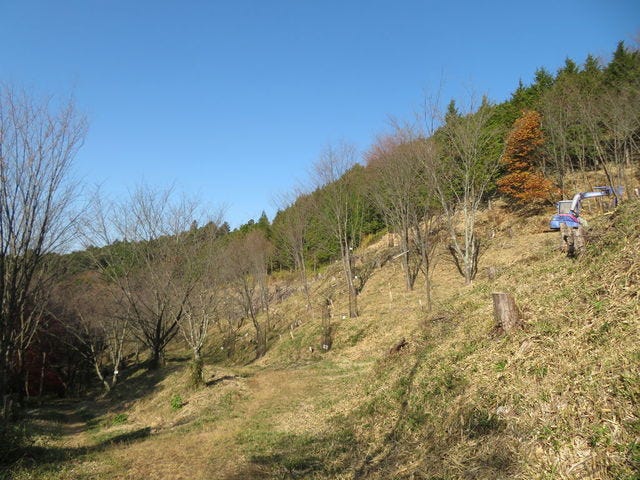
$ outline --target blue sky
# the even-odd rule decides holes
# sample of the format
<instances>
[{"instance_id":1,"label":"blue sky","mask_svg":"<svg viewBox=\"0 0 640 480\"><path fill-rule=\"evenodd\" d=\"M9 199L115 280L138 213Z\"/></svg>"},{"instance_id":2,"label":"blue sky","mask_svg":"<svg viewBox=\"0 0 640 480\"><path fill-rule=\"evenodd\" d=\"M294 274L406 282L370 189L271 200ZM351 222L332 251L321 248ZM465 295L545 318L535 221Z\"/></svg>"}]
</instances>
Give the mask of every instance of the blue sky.
<instances>
[{"instance_id":1,"label":"blue sky","mask_svg":"<svg viewBox=\"0 0 640 480\"><path fill-rule=\"evenodd\" d=\"M589 52L606 60L620 39L631 45L640 33L640 2L636 0L507 1L327 0L229 0L225 1L161 0L0 0L0 80L43 94L73 95L79 108L89 116L90 132L76 162L78 176L118 197L140 181L159 186L175 184L178 189L195 194L212 207L226 205L226 219L235 227L265 210L271 218L275 211L273 199L307 178L310 167L326 143L347 140L364 152L378 134L388 129L388 117L411 118L425 96L441 90L443 98L462 98L471 90L499 101L506 99L521 79L527 84L541 65L555 72L568 56L581 63Z\"/></svg>"}]
</instances>

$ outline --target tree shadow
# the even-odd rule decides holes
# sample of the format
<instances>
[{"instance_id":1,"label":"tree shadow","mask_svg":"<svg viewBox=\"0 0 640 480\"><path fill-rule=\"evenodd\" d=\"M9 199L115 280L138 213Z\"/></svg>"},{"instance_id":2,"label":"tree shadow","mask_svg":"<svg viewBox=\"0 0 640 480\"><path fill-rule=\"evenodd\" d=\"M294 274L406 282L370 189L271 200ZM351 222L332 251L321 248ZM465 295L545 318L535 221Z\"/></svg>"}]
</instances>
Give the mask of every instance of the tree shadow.
<instances>
[{"instance_id":1,"label":"tree shadow","mask_svg":"<svg viewBox=\"0 0 640 480\"><path fill-rule=\"evenodd\" d=\"M8 465L0 466L0 478L4 478L2 474L8 475L8 478L12 478L11 474L16 467L25 470L29 470L37 467L41 472L56 471L65 463L77 458L84 456L102 452L112 448L116 448L121 445L141 441L147 438L151 435L151 427L144 427L138 429L122 433L117 435L103 440L95 445L78 447L61 447L42 445L30 445L22 449L16 457Z\"/></svg>"},{"instance_id":2,"label":"tree shadow","mask_svg":"<svg viewBox=\"0 0 640 480\"><path fill-rule=\"evenodd\" d=\"M112 409L119 403L130 403L148 396L156 390L158 384L162 382L168 376L183 368L182 364L172 363L155 369L149 368L147 364L142 364L127 368L123 373L115 387L107 394L101 396L95 401L105 409Z\"/></svg>"},{"instance_id":3,"label":"tree shadow","mask_svg":"<svg viewBox=\"0 0 640 480\"><path fill-rule=\"evenodd\" d=\"M106 422L105 418L115 412L127 410L130 404L153 393L159 383L183 367L179 363L173 362L158 369L148 369L145 364L128 367L122 374L116 387L107 394L98 395L93 398L71 399L46 399L42 405L35 404L21 412L17 425L26 433L18 445L0 445L0 449L12 452L6 455L0 455L0 480L5 472L9 479L13 468L26 469L36 468L53 471L56 467L76 457L106 450L116 445L143 440L151 434L151 427L146 427L107 438L93 445L78 447L60 447L53 445L55 438L70 436L98 427ZM38 444L34 444L34 439L38 439Z\"/></svg>"},{"instance_id":4,"label":"tree shadow","mask_svg":"<svg viewBox=\"0 0 640 480\"><path fill-rule=\"evenodd\" d=\"M225 480L240 480L276 478L281 479L303 479L320 477L325 478L334 478L340 474L350 470L354 450L355 438L350 430L338 428L323 434L310 436L288 434L283 436L267 448L267 451L257 452L249 456L249 462L232 475L225 477Z\"/></svg>"},{"instance_id":5,"label":"tree shadow","mask_svg":"<svg viewBox=\"0 0 640 480\"><path fill-rule=\"evenodd\" d=\"M212 379L206 382L204 386L209 387L214 386L226 380L235 380L239 378L238 376L234 375L224 375L224 376L217 378Z\"/></svg>"}]
</instances>

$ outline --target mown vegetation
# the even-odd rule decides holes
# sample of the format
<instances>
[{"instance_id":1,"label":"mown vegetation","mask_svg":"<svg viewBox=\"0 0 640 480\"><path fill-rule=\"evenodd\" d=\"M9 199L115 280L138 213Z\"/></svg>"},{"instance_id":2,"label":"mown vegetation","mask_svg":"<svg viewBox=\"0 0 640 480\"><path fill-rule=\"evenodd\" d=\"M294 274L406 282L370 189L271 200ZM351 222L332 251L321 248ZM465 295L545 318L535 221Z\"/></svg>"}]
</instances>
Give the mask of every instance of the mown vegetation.
<instances>
[{"instance_id":1,"label":"mown vegetation","mask_svg":"<svg viewBox=\"0 0 640 480\"><path fill-rule=\"evenodd\" d=\"M1 241L2 292L0 370L2 461L8 476L19 478L113 478L155 472L161 478L426 478L636 478L639 469L638 354L640 209L632 191L640 184L640 52L620 44L606 66L589 56L581 67L571 60L554 75L541 68L530 86L520 85L508 101L493 105L486 97L430 106L421 123L410 121L381 136L365 155L363 166L350 144L330 145L320 154L309 189L291 194L271 223L265 215L231 231L219 213L201 212L196 202L173 191L141 185L127 198L113 201L98 194L80 217L71 212L73 189L63 178L86 126L69 107L53 112L4 87L2 94L3 124ZM602 184L625 187L616 213L592 222L589 247L576 261L560 257L555 239L542 234L554 201ZM522 311L526 328L504 337L495 330L488 297L497 290L512 292ZM21 135L33 113L59 119L44 137ZM86 246L82 251L62 255L60 248L73 230ZM52 174L35 176L32 151ZM172 462L150 453L152 449L173 452Z\"/></svg>"}]
</instances>

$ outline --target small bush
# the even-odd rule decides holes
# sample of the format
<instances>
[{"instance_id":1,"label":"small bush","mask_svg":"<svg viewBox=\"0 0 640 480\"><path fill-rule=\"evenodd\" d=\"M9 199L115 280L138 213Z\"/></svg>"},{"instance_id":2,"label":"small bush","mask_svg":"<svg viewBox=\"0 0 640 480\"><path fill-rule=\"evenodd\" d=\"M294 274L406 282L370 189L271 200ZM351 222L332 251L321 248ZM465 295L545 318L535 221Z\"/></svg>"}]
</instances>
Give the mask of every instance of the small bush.
<instances>
[{"instance_id":1,"label":"small bush","mask_svg":"<svg viewBox=\"0 0 640 480\"><path fill-rule=\"evenodd\" d=\"M495 364L494 367L495 371L497 372L501 372L505 371L507 365L507 361L505 360L501 360Z\"/></svg>"},{"instance_id":2,"label":"small bush","mask_svg":"<svg viewBox=\"0 0 640 480\"><path fill-rule=\"evenodd\" d=\"M174 394L171 398L170 402L172 411L176 411L182 408L184 404L184 402L182 398L179 394Z\"/></svg>"},{"instance_id":3,"label":"small bush","mask_svg":"<svg viewBox=\"0 0 640 480\"><path fill-rule=\"evenodd\" d=\"M127 422L128 418L128 415L124 413L119 413L112 418L111 425L114 426L121 425Z\"/></svg>"}]
</instances>

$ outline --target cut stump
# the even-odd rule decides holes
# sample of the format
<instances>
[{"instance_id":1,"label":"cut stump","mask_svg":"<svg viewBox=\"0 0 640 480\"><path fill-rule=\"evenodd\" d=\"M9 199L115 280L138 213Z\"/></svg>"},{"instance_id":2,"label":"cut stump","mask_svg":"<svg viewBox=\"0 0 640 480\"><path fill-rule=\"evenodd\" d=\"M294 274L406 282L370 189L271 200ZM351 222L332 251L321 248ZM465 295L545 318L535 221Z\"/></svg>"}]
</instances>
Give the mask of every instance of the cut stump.
<instances>
[{"instance_id":1,"label":"cut stump","mask_svg":"<svg viewBox=\"0 0 640 480\"><path fill-rule=\"evenodd\" d=\"M494 311L494 317L496 321L496 329L500 332L509 333L517 328L521 328L523 324L520 312L513 297L509 294L500 292L492 292Z\"/></svg>"},{"instance_id":2,"label":"cut stump","mask_svg":"<svg viewBox=\"0 0 640 480\"><path fill-rule=\"evenodd\" d=\"M566 253L567 257L572 258L578 256L578 255L584 247L586 243L586 236L584 228L580 226L576 229L569 227L564 223L560 223L561 250Z\"/></svg>"}]
</instances>

